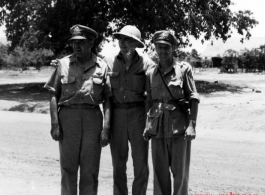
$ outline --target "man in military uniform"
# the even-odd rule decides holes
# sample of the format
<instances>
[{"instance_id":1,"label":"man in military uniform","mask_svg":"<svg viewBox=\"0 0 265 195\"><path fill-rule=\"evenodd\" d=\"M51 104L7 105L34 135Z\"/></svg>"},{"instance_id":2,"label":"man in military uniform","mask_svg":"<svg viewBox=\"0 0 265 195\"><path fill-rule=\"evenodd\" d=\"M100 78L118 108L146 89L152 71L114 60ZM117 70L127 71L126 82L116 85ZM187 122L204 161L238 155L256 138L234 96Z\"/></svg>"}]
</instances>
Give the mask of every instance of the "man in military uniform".
<instances>
[{"instance_id":1,"label":"man in military uniform","mask_svg":"<svg viewBox=\"0 0 265 195\"><path fill-rule=\"evenodd\" d=\"M152 40L155 46L159 59L159 65L147 71L147 101L150 105L150 109L147 114L147 125L143 135L146 141L151 137L153 166L154 170L154 195L171 195L171 178L170 169L173 175L173 195L188 195L188 183L190 162L191 140L195 139L196 133L195 129L198 109L199 97L196 88L190 64L183 62L179 62L173 56L173 51L177 45L177 40L174 35L167 31L163 30L155 33ZM190 107L190 114L189 111L189 105Z\"/></svg>"},{"instance_id":2,"label":"man in military uniform","mask_svg":"<svg viewBox=\"0 0 265 195\"><path fill-rule=\"evenodd\" d=\"M149 174L148 161L148 142L145 142L142 137L145 125L145 98L144 94L145 90L145 74L148 68L154 65L154 62L150 60L147 56L140 55L136 50L136 48L143 48L144 44L141 40L141 32L134 26L128 25L123 27L120 32L114 34L114 37L118 39L120 50L119 55L105 57L105 61L107 62L109 69L108 75L110 79L110 83L113 96L111 100L113 110L111 124L111 138L110 145L113 165L114 195L128 195L126 168L126 164L128 159L128 154L129 148L128 143L130 143L134 169L134 180L132 186L132 195L145 195L146 193Z\"/></svg>"},{"instance_id":3,"label":"man in military uniform","mask_svg":"<svg viewBox=\"0 0 265 195\"><path fill-rule=\"evenodd\" d=\"M107 66L105 62L92 53L90 49L94 46L94 41L98 36L97 32L90 28L82 25L74 25L70 30L71 36L70 40L74 53L59 60L59 64L49 80L44 87L51 92L50 104L51 124L51 135L54 140L59 141L61 176L61 195L77 195L78 170L80 167L79 195L97 194L99 169L101 150L101 146L106 146L108 143L108 133L110 125L110 102L109 98L112 94L110 89L106 83ZM102 102L104 104L103 108L104 118L99 106Z\"/></svg>"}]
</instances>

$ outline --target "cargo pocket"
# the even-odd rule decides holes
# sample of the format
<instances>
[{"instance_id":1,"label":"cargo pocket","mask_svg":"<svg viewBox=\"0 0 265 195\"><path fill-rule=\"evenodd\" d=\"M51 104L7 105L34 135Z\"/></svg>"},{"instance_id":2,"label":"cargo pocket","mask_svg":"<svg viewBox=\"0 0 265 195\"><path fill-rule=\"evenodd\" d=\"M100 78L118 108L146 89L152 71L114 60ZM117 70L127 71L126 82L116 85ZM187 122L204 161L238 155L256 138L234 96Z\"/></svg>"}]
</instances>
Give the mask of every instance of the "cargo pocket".
<instances>
[{"instance_id":1,"label":"cargo pocket","mask_svg":"<svg viewBox=\"0 0 265 195\"><path fill-rule=\"evenodd\" d=\"M115 89L119 89L120 85L120 79L119 72L108 72L107 74L110 78L110 80L111 88Z\"/></svg>"},{"instance_id":2,"label":"cargo pocket","mask_svg":"<svg viewBox=\"0 0 265 195\"><path fill-rule=\"evenodd\" d=\"M62 93L65 98L69 98L75 95L76 91L76 85L75 87L76 83L75 85L76 78L74 77L64 77L61 79L62 85Z\"/></svg>"},{"instance_id":3,"label":"cargo pocket","mask_svg":"<svg viewBox=\"0 0 265 195\"><path fill-rule=\"evenodd\" d=\"M171 121L173 135L176 134L181 134L185 133L186 130L188 126L188 119L187 114L182 112L178 109L174 109L176 110L169 110L170 121Z\"/></svg>"},{"instance_id":4,"label":"cargo pocket","mask_svg":"<svg viewBox=\"0 0 265 195\"><path fill-rule=\"evenodd\" d=\"M159 128L159 117L162 111L160 109L152 107L148 112L147 115L146 123L146 127L147 133L149 133L151 135L157 135Z\"/></svg>"}]
</instances>

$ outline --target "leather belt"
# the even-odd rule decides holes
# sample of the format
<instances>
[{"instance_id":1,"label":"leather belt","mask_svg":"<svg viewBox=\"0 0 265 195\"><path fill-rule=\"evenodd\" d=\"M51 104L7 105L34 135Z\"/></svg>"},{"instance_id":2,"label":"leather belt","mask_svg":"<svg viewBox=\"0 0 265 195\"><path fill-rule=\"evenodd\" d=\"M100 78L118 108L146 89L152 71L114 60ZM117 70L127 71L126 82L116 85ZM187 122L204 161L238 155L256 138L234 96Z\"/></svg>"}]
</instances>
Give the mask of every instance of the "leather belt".
<instances>
[{"instance_id":1,"label":"leather belt","mask_svg":"<svg viewBox=\"0 0 265 195\"><path fill-rule=\"evenodd\" d=\"M59 107L66 108L81 109L90 109L100 106L98 105L84 104L71 104L69 105L62 105Z\"/></svg>"},{"instance_id":2,"label":"leather belt","mask_svg":"<svg viewBox=\"0 0 265 195\"><path fill-rule=\"evenodd\" d=\"M113 106L115 108L124 108L128 109L141 106L144 106L144 102L143 101L139 101L139 102L124 103L118 104L120 103L114 103Z\"/></svg>"},{"instance_id":3,"label":"leather belt","mask_svg":"<svg viewBox=\"0 0 265 195\"><path fill-rule=\"evenodd\" d=\"M176 106L176 107L179 106L177 101L175 100L171 100L165 101L157 99L152 101L155 103L159 103L166 104L170 104Z\"/></svg>"},{"instance_id":4,"label":"leather belt","mask_svg":"<svg viewBox=\"0 0 265 195\"><path fill-rule=\"evenodd\" d=\"M166 102L165 101L157 100L153 100L153 102L154 104L152 105L160 109L173 110L178 107L179 107L179 106L176 101L170 100Z\"/></svg>"}]
</instances>

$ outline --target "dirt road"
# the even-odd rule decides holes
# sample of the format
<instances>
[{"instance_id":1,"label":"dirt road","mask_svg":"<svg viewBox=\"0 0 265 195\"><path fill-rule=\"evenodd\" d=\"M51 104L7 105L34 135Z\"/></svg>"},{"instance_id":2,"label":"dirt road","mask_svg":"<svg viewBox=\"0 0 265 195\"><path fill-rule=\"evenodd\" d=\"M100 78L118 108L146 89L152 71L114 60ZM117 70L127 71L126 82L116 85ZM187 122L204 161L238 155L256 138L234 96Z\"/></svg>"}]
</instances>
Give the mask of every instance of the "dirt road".
<instances>
[{"instance_id":1,"label":"dirt road","mask_svg":"<svg viewBox=\"0 0 265 195\"><path fill-rule=\"evenodd\" d=\"M264 83L259 81L250 83L250 88L244 90L240 92L231 92L227 91L217 92L206 95L202 94L201 99L197 129L197 137L192 144L192 156L191 163L189 195L206 194L218 195L232 192L234 194L252 194L265 195L265 122L264 118L265 112ZM49 131L49 114L24 113L5 111L0 111L0 195L58 195L60 191L60 176L58 152L58 144L50 138ZM99 194L106 195L112 195L112 173L111 158L108 146L102 150L101 166L99 180ZM130 187L133 179L132 163L130 158L128 166L128 183ZM214 81L218 77L201 74L197 75L197 79L202 80ZM148 195L151 195L153 187L152 182L153 177L151 159L150 160L150 168L151 172L148 187ZM219 81L223 79L229 82L225 75L219 75ZM260 89L262 93L256 93L251 87ZM247 78L241 75L242 80Z\"/></svg>"}]
</instances>

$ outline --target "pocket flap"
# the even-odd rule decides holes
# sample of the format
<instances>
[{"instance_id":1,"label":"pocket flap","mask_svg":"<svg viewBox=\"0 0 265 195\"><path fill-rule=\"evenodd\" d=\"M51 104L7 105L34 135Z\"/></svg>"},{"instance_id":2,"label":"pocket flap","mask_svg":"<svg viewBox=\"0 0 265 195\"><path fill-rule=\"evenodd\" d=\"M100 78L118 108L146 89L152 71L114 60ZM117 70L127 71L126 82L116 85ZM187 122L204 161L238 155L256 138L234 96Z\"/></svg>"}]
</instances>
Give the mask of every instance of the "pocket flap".
<instances>
[{"instance_id":1,"label":"pocket flap","mask_svg":"<svg viewBox=\"0 0 265 195\"><path fill-rule=\"evenodd\" d=\"M156 118L159 117L159 116L161 112L161 110L159 108L153 107L148 111L147 115L152 118Z\"/></svg>"},{"instance_id":2,"label":"pocket flap","mask_svg":"<svg viewBox=\"0 0 265 195\"><path fill-rule=\"evenodd\" d=\"M72 83L74 82L76 78L74 77L63 77L61 80L63 84Z\"/></svg>"},{"instance_id":3,"label":"pocket flap","mask_svg":"<svg viewBox=\"0 0 265 195\"><path fill-rule=\"evenodd\" d=\"M108 72L107 75L111 77L117 77L119 74L119 72Z\"/></svg>"},{"instance_id":4,"label":"pocket flap","mask_svg":"<svg viewBox=\"0 0 265 195\"><path fill-rule=\"evenodd\" d=\"M181 80L176 78L172 78L169 83L169 87L171 85L176 86L180 86L182 89L183 81Z\"/></svg>"}]
</instances>

